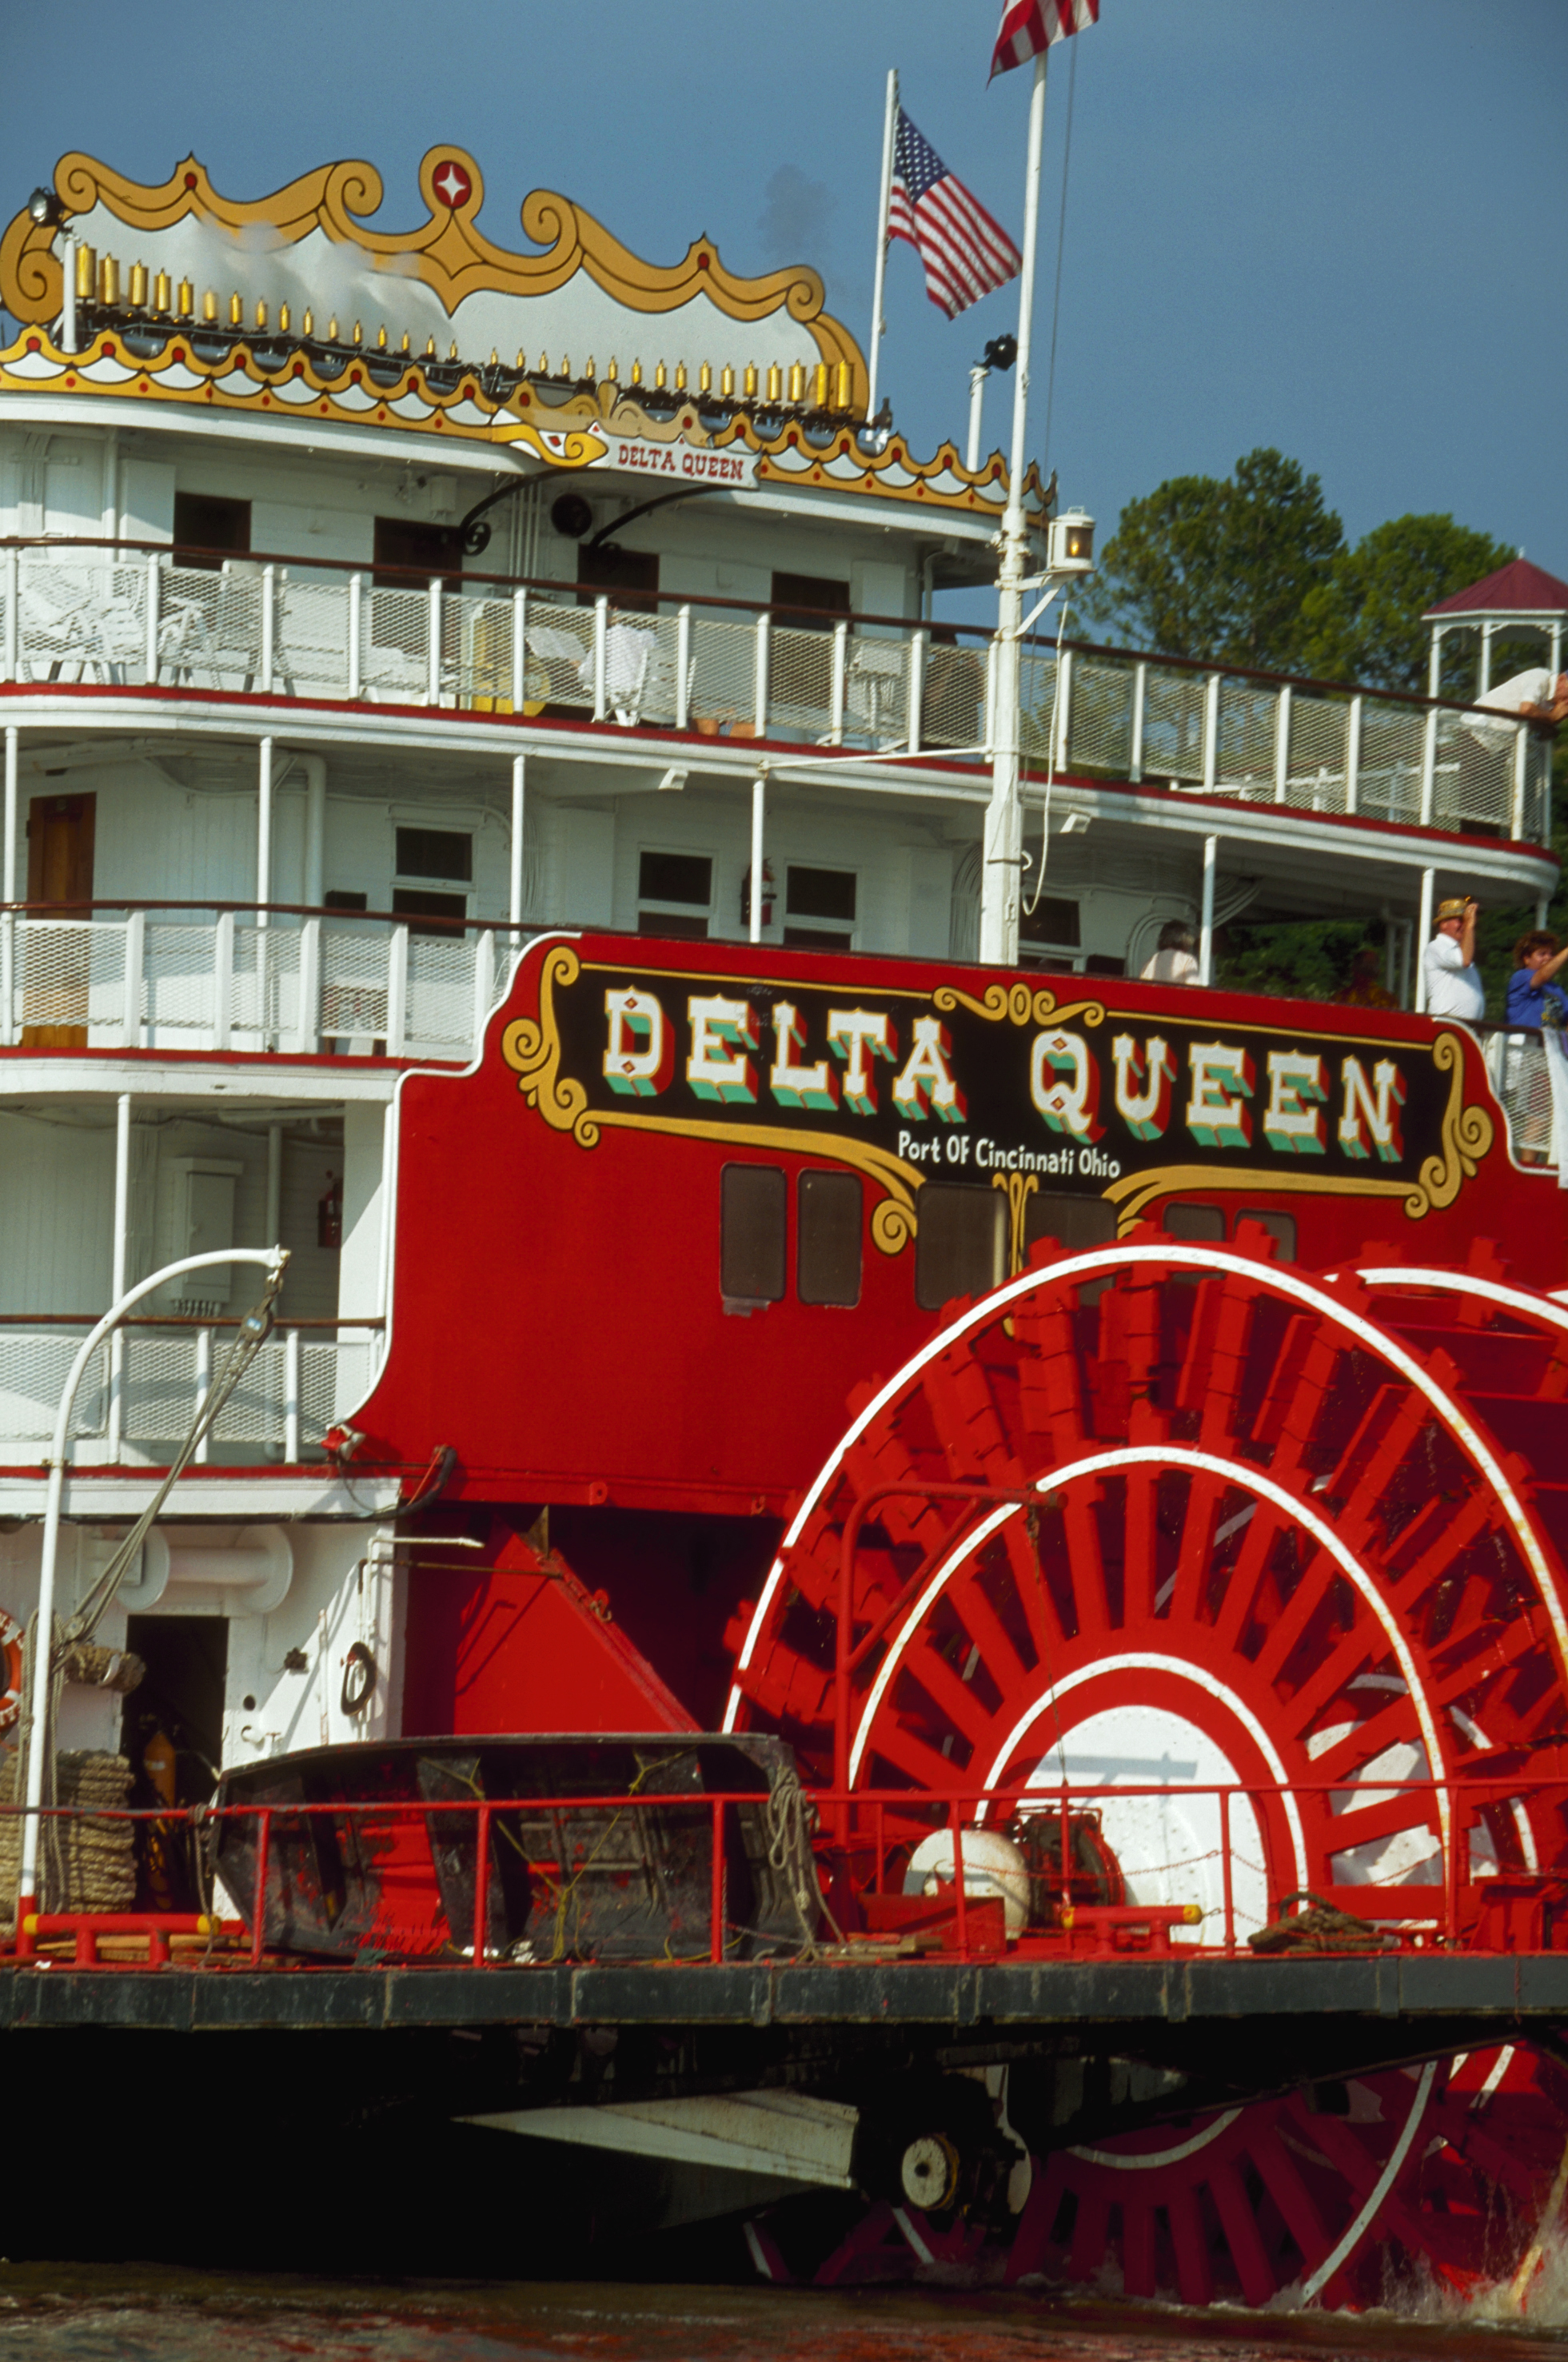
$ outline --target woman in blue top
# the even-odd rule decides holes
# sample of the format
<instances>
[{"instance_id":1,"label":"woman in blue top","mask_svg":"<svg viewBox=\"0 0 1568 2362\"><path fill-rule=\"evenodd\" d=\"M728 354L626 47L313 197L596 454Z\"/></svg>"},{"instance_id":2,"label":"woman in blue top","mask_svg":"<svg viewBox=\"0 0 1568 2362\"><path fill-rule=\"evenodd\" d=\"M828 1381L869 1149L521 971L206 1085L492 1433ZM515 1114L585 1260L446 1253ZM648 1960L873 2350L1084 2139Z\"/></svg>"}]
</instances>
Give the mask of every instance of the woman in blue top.
<instances>
[{"instance_id":1,"label":"woman in blue top","mask_svg":"<svg viewBox=\"0 0 1568 2362\"><path fill-rule=\"evenodd\" d=\"M1568 962L1568 946L1559 950L1555 935L1539 930L1523 935L1515 945L1515 968L1508 981L1505 1023L1514 1032L1540 1032L1546 1015L1557 1028L1568 1021L1568 997L1553 979Z\"/></svg>"}]
</instances>

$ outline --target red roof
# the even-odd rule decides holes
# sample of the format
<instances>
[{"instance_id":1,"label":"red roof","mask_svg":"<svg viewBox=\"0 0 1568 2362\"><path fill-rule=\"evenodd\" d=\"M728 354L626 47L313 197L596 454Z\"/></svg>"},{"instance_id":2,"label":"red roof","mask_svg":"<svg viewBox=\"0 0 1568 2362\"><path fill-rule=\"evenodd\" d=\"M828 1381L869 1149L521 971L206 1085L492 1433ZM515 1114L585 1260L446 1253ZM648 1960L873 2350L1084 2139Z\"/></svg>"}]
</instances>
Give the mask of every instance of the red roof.
<instances>
[{"instance_id":1,"label":"red roof","mask_svg":"<svg viewBox=\"0 0 1568 2362\"><path fill-rule=\"evenodd\" d=\"M1426 612L1428 618L1488 613L1529 613L1541 612L1568 613L1568 584L1519 557L1478 582L1439 602Z\"/></svg>"}]
</instances>

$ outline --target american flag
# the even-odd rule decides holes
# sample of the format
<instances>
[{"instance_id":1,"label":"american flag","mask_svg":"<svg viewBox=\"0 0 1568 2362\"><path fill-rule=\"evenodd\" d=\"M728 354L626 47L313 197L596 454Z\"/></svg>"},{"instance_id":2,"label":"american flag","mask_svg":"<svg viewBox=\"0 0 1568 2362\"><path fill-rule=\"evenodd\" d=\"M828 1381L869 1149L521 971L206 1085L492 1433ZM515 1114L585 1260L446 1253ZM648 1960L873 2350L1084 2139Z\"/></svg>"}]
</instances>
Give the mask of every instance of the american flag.
<instances>
[{"instance_id":1,"label":"american flag","mask_svg":"<svg viewBox=\"0 0 1568 2362\"><path fill-rule=\"evenodd\" d=\"M1053 44L1098 21L1099 0L1006 0L988 78L1027 62Z\"/></svg>"},{"instance_id":2,"label":"american flag","mask_svg":"<svg viewBox=\"0 0 1568 2362\"><path fill-rule=\"evenodd\" d=\"M951 318L1018 273L1021 258L1007 234L949 170L900 107L899 112L888 232L914 245L924 265L928 296Z\"/></svg>"}]
</instances>

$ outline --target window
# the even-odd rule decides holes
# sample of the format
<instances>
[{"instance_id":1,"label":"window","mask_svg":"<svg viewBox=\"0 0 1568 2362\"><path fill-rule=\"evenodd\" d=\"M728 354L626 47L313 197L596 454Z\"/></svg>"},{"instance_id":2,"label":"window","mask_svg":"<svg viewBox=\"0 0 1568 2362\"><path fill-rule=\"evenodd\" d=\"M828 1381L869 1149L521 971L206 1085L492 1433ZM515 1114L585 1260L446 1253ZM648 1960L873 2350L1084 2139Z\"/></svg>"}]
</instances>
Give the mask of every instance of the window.
<instances>
[{"instance_id":1,"label":"window","mask_svg":"<svg viewBox=\"0 0 1568 2362\"><path fill-rule=\"evenodd\" d=\"M712 889L712 865L711 857L646 850L639 855L638 933L679 939L704 939L708 936Z\"/></svg>"},{"instance_id":2,"label":"window","mask_svg":"<svg viewBox=\"0 0 1568 2362\"><path fill-rule=\"evenodd\" d=\"M797 1195L797 1295L801 1304L850 1307L859 1302L862 1268L862 1186L854 1174L807 1169L800 1174Z\"/></svg>"},{"instance_id":3,"label":"window","mask_svg":"<svg viewBox=\"0 0 1568 2362\"><path fill-rule=\"evenodd\" d=\"M1080 947L1080 908L1076 900L1043 897L1032 912L1025 902L1021 909L1020 924L1021 950L1037 944L1075 951Z\"/></svg>"},{"instance_id":4,"label":"window","mask_svg":"<svg viewBox=\"0 0 1568 2362\"><path fill-rule=\"evenodd\" d=\"M1246 1209L1237 1216L1238 1231L1241 1223L1251 1222L1263 1227L1276 1242L1277 1258L1281 1263L1297 1261L1297 1235L1296 1220L1288 1214L1272 1209Z\"/></svg>"},{"instance_id":5,"label":"window","mask_svg":"<svg viewBox=\"0 0 1568 2362\"><path fill-rule=\"evenodd\" d=\"M402 518L377 517L374 521L373 557L375 588L416 590L434 577L440 577L448 590L461 588L463 546L458 528Z\"/></svg>"},{"instance_id":6,"label":"window","mask_svg":"<svg viewBox=\"0 0 1568 2362\"><path fill-rule=\"evenodd\" d=\"M657 613L659 581L659 559L657 554L627 551L612 543L592 546L584 544L578 551L577 579L584 589L579 603L592 605L597 590L610 590L614 608Z\"/></svg>"},{"instance_id":7,"label":"window","mask_svg":"<svg viewBox=\"0 0 1568 2362\"><path fill-rule=\"evenodd\" d=\"M1067 1252L1081 1252L1114 1240L1117 1234L1116 1209L1103 1198L1056 1192L1032 1194L1025 1200L1024 1238L1026 1248L1043 1239L1053 1239Z\"/></svg>"},{"instance_id":8,"label":"window","mask_svg":"<svg viewBox=\"0 0 1568 2362\"><path fill-rule=\"evenodd\" d=\"M785 922L783 936L785 946L847 949L852 945L856 911L857 877L853 873L790 865L787 870Z\"/></svg>"},{"instance_id":9,"label":"window","mask_svg":"<svg viewBox=\"0 0 1568 2362\"><path fill-rule=\"evenodd\" d=\"M727 1164L722 1173L721 1289L726 1306L747 1310L782 1298L785 1293L788 1193L786 1175L781 1169L767 1165Z\"/></svg>"},{"instance_id":10,"label":"window","mask_svg":"<svg viewBox=\"0 0 1568 2362\"><path fill-rule=\"evenodd\" d=\"M395 831L396 876L399 879L438 880L465 885L472 878L472 837L465 832L400 826ZM410 934L452 940L453 927L467 921L469 899L465 892L436 891L422 884L394 884L392 903L393 913L403 918L445 923L411 924Z\"/></svg>"},{"instance_id":11,"label":"window","mask_svg":"<svg viewBox=\"0 0 1568 2362\"><path fill-rule=\"evenodd\" d=\"M1121 956L1089 955L1083 963L1083 972L1088 976L1122 977L1126 975L1126 959Z\"/></svg>"},{"instance_id":12,"label":"window","mask_svg":"<svg viewBox=\"0 0 1568 2362\"><path fill-rule=\"evenodd\" d=\"M402 825L395 830L396 872L399 877L469 883L472 878L472 838L466 833Z\"/></svg>"},{"instance_id":13,"label":"window","mask_svg":"<svg viewBox=\"0 0 1568 2362\"><path fill-rule=\"evenodd\" d=\"M1165 1207L1161 1218L1163 1227L1169 1237L1191 1242L1220 1242L1226 1235L1225 1215L1220 1208L1200 1204L1177 1202Z\"/></svg>"},{"instance_id":14,"label":"window","mask_svg":"<svg viewBox=\"0 0 1568 2362\"><path fill-rule=\"evenodd\" d=\"M783 627L795 630L831 630L836 619L851 612L848 582L776 570L772 574L771 602L776 606L807 611L784 615L778 619Z\"/></svg>"},{"instance_id":15,"label":"window","mask_svg":"<svg viewBox=\"0 0 1568 2362\"><path fill-rule=\"evenodd\" d=\"M1005 1196L994 1189L927 1184L919 1192L915 1269L916 1301L922 1308L937 1310L955 1297L983 1293L999 1285L1006 1275L1007 1210Z\"/></svg>"},{"instance_id":16,"label":"window","mask_svg":"<svg viewBox=\"0 0 1568 2362\"><path fill-rule=\"evenodd\" d=\"M250 502L177 491L174 496L172 533L179 565L204 570L219 570L223 559L218 554L193 557L184 552L245 554L250 547Z\"/></svg>"},{"instance_id":17,"label":"window","mask_svg":"<svg viewBox=\"0 0 1568 2362\"><path fill-rule=\"evenodd\" d=\"M365 911L368 907L368 898L366 892L346 889L329 889L323 895L324 908L329 911Z\"/></svg>"}]
</instances>

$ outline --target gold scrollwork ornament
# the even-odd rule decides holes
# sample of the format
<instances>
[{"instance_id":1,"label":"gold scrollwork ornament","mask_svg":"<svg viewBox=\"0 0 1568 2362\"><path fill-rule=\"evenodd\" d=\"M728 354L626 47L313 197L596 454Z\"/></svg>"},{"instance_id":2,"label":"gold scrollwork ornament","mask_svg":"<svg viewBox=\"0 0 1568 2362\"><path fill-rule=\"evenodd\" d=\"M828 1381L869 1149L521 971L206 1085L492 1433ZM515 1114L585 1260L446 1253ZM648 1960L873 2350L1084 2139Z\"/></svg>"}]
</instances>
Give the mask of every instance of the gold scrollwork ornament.
<instances>
[{"instance_id":1,"label":"gold scrollwork ornament","mask_svg":"<svg viewBox=\"0 0 1568 2362\"><path fill-rule=\"evenodd\" d=\"M1450 1094L1441 1124L1440 1152L1422 1161L1416 1187L1405 1202L1405 1211L1411 1220L1420 1220L1430 1210L1446 1209L1455 1199L1464 1181L1474 1177L1478 1164L1494 1144L1495 1126L1483 1107L1463 1105L1464 1052L1461 1038L1450 1032L1439 1035L1431 1052L1435 1068L1451 1076Z\"/></svg>"},{"instance_id":2,"label":"gold scrollwork ornament","mask_svg":"<svg viewBox=\"0 0 1568 2362\"><path fill-rule=\"evenodd\" d=\"M539 1019L520 1018L505 1027L502 1039L502 1056L518 1076L518 1087L527 1104L536 1109L548 1126L558 1131L569 1131L578 1145L589 1150L597 1144L601 1130L587 1110L587 1093L581 1082L559 1073L561 1044L554 1007L555 987L570 988L580 971L577 955L570 947L560 944L547 953L540 970Z\"/></svg>"}]
</instances>

